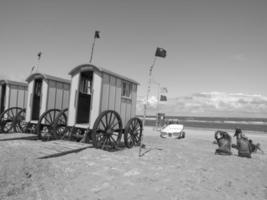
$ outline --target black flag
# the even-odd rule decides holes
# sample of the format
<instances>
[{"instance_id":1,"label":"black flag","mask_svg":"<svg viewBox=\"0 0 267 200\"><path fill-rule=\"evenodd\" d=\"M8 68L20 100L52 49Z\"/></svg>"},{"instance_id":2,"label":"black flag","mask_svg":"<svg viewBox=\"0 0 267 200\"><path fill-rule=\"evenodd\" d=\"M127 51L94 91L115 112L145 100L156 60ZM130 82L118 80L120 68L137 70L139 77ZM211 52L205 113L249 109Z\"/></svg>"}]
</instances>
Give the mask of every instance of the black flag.
<instances>
[{"instance_id":1,"label":"black flag","mask_svg":"<svg viewBox=\"0 0 267 200\"><path fill-rule=\"evenodd\" d=\"M100 31L95 31L95 35L94 38L95 38L99 39L100 37Z\"/></svg>"},{"instance_id":2,"label":"black flag","mask_svg":"<svg viewBox=\"0 0 267 200\"><path fill-rule=\"evenodd\" d=\"M38 60L40 60L42 55L42 52L40 52L36 55L38 56Z\"/></svg>"},{"instance_id":3,"label":"black flag","mask_svg":"<svg viewBox=\"0 0 267 200\"><path fill-rule=\"evenodd\" d=\"M163 95L160 95L160 101L167 101L167 96Z\"/></svg>"},{"instance_id":4,"label":"black flag","mask_svg":"<svg viewBox=\"0 0 267 200\"><path fill-rule=\"evenodd\" d=\"M158 47L155 54L156 57L160 57L165 58L167 54L166 50L162 48L160 48Z\"/></svg>"}]
</instances>

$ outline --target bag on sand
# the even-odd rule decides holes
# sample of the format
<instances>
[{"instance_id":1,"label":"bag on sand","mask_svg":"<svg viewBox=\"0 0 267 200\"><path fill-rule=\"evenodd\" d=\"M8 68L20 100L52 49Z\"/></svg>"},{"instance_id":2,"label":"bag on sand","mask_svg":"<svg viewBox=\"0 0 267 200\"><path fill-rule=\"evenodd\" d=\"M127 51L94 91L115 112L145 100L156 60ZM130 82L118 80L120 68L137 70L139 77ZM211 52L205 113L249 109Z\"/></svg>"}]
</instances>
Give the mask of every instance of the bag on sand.
<instances>
[{"instance_id":1,"label":"bag on sand","mask_svg":"<svg viewBox=\"0 0 267 200\"><path fill-rule=\"evenodd\" d=\"M238 156L243 157L251 158L252 147L248 139L246 138L242 137L238 139L237 140L237 146L238 152Z\"/></svg>"},{"instance_id":2,"label":"bag on sand","mask_svg":"<svg viewBox=\"0 0 267 200\"><path fill-rule=\"evenodd\" d=\"M215 134L215 138L219 147L220 148L216 149L215 154L224 155L232 155L231 148L232 144L231 146L231 137L227 132L221 131L216 131Z\"/></svg>"}]
</instances>

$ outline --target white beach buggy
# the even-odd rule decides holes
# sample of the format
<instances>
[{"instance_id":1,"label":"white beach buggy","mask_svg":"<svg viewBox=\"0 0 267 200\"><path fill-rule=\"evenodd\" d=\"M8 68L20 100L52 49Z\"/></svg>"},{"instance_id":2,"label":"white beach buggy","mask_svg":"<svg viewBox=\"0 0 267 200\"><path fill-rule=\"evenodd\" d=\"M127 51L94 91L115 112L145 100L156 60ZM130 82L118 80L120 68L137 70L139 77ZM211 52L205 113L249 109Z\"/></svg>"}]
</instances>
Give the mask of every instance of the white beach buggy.
<instances>
[{"instance_id":1,"label":"white beach buggy","mask_svg":"<svg viewBox=\"0 0 267 200\"><path fill-rule=\"evenodd\" d=\"M160 131L160 137L165 138L169 138L178 139L185 138L184 126L181 124L171 124L164 126Z\"/></svg>"}]
</instances>

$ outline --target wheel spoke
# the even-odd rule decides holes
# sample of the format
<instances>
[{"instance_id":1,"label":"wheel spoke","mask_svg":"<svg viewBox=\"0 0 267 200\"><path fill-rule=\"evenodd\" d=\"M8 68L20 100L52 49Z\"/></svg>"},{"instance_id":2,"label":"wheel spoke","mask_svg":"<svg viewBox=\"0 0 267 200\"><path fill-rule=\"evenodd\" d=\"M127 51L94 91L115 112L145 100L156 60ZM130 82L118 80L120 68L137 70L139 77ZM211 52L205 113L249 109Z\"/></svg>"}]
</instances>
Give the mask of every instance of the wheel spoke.
<instances>
[{"instance_id":1,"label":"wheel spoke","mask_svg":"<svg viewBox=\"0 0 267 200\"><path fill-rule=\"evenodd\" d=\"M106 125L105 124L102 120L101 118L100 122L102 125L104 129L106 129Z\"/></svg>"}]
</instances>

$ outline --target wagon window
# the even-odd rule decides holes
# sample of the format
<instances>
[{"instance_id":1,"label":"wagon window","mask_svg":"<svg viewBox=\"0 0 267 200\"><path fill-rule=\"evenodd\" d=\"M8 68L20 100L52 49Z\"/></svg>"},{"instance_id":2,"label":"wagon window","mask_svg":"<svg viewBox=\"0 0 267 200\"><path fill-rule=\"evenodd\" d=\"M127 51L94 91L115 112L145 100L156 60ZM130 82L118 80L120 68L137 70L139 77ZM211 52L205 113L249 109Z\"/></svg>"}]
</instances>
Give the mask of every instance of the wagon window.
<instances>
[{"instance_id":1,"label":"wagon window","mask_svg":"<svg viewBox=\"0 0 267 200\"><path fill-rule=\"evenodd\" d=\"M122 97L131 98L131 92L132 88L130 83L128 82L122 82Z\"/></svg>"},{"instance_id":2,"label":"wagon window","mask_svg":"<svg viewBox=\"0 0 267 200\"><path fill-rule=\"evenodd\" d=\"M91 94L91 91L92 87L91 89L92 83L92 77L85 74L83 74L81 75L80 88L80 92L84 94Z\"/></svg>"},{"instance_id":3,"label":"wagon window","mask_svg":"<svg viewBox=\"0 0 267 200\"><path fill-rule=\"evenodd\" d=\"M42 82L39 80L38 80L34 83L36 84L34 94L37 96L41 96L41 92Z\"/></svg>"}]
</instances>

